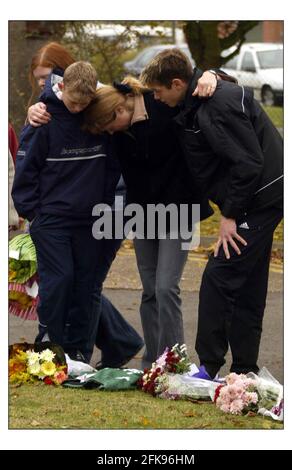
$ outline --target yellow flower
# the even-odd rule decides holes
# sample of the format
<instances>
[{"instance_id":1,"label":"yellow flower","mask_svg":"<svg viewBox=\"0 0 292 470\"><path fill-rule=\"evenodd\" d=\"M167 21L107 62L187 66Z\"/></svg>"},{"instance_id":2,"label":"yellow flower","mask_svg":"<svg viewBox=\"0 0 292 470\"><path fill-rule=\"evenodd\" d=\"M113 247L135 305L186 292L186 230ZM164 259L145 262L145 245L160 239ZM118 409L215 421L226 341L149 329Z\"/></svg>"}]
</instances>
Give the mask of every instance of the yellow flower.
<instances>
[{"instance_id":1,"label":"yellow flower","mask_svg":"<svg viewBox=\"0 0 292 470\"><path fill-rule=\"evenodd\" d=\"M56 371L56 367L54 363L50 361L46 362L44 362L41 366L41 371L44 375L49 376L54 375L54 374Z\"/></svg>"},{"instance_id":2,"label":"yellow flower","mask_svg":"<svg viewBox=\"0 0 292 470\"><path fill-rule=\"evenodd\" d=\"M17 350L16 355L17 360L26 364L27 358L26 353L25 351Z\"/></svg>"}]
</instances>

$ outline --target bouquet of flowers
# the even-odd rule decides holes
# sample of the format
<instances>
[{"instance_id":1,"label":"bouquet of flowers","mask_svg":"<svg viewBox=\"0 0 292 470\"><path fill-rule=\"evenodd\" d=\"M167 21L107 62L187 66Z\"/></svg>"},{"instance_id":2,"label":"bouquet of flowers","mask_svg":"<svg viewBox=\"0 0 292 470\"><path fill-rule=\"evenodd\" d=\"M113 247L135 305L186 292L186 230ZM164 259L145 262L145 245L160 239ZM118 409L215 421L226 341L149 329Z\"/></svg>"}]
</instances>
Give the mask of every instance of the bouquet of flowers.
<instances>
[{"instance_id":1,"label":"bouquet of flowers","mask_svg":"<svg viewBox=\"0 0 292 470\"><path fill-rule=\"evenodd\" d=\"M34 245L29 234L19 234L9 242L9 313L19 316L25 319L37 319L36 309L38 302L38 291L37 264L36 253Z\"/></svg>"},{"instance_id":2,"label":"bouquet of flowers","mask_svg":"<svg viewBox=\"0 0 292 470\"><path fill-rule=\"evenodd\" d=\"M144 369L144 374L138 382L138 386L145 392L149 393L155 396L165 391L164 382L166 379L168 373L181 374L189 371L191 364L187 355L187 349L185 344L181 345L177 344L171 348L173 349L166 348L163 354L152 365L152 369Z\"/></svg>"},{"instance_id":3,"label":"bouquet of flowers","mask_svg":"<svg viewBox=\"0 0 292 470\"><path fill-rule=\"evenodd\" d=\"M38 318L36 309L39 301L38 292L37 275L34 275L33 277L23 284L10 282L9 285L9 313L15 315L24 319L32 320L36 320Z\"/></svg>"},{"instance_id":4,"label":"bouquet of flowers","mask_svg":"<svg viewBox=\"0 0 292 470\"><path fill-rule=\"evenodd\" d=\"M27 260L18 260L13 258L9 258L9 282L14 282L23 283L25 282L33 276L36 272L36 262Z\"/></svg>"},{"instance_id":5,"label":"bouquet of flowers","mask_svg":"<svg viewBox=\"0 0 292 470\"><path fill-rule=\"evenodd\" d=\"M209 389L210 385L210 381L189 376L188 373L180 374L174 374L166 373L156 378L156 393L159 398L169 399L174 400L182 399L187 400L194 402L201 401L209 401L210 399Z\"/></svg>"},{"instance_id":6,"label":"bouquet of flowers","mask_svg":"<svg viewBox=\"0 0 292 470\"><path fill-rule=\"evenodd\" d=\"M226 385L221 384L216 388L213 399L216 404L223 412L235 414L239 415L251 412L264 414L265 410L280 410L279 415L283 405L282 401L283 393L283 387L271 375L264 367L258 375L252 373L246 374L248 375L232 373L225 377Z\"/></svg>"},{"instance_id":7,"label":"bouquet of flowers","mask_svg":"<svg viewBox=\"0 0 292 470\"><path fill-rule=\"evenodd\" d=\"M239 375L232 373L225 377L226 385L221 384L215 389L214 401L217 407L219 407L223 412L235 414L245 414L251 411L257 412L257 405L259 398L256 389L256 381L247 377L246 375L242 374Z\"/></svg>"},{"instance_id":8,"label":"bouquet of flowers","mask_svg":"<svg viewBox=\"0 0 292 470\"><path fill-rule=\"evenodd\" d=\"M35 248L30 235L25 233L26 234L20 234L13 238L9 243L9 282L25 283L29 279L36 273L37 269L37 264L36 253Z\"/></svg>"},{"instance_id":9,"label":"bouquet of flowers","mask_svg":"<svg viewBox=\"0 0 292 470\"><path fill-rule=\"evenodd\" d=\"M61 347L52 343L47 342L34 345L30 345L26 343L11 345L9 353L9 379L10 383L22 384L23 383L33 383L40 380L48 385L52 384L59 385L67 379L67 366L64 353Z\"/></svg>"}]
</instances>

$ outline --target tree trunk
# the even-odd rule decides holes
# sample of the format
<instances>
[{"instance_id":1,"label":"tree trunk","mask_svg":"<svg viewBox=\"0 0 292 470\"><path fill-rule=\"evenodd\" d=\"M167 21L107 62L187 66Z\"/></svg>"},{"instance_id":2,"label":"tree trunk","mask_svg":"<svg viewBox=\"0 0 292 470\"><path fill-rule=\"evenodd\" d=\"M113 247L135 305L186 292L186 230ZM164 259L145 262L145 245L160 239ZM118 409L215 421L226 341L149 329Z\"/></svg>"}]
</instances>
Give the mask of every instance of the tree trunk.
<instances>
[{"instance_id":1,"label":"tree trunk","mask_svg":"<svg viewBox=\"0 0 292 470\"><path fill-rule=\"evenodd\" d=\"M260 22L256 21L250 21L228 22L229 23L235 23L235 25L225 37L220 37L219 30L222 25L223 21L188 21L183 27L187 42L196 65L203 70L214 68L219 68L227 59L221 58L221 52L225 49L237 44L239 48L245 40L245 34Z\"/></svg>"}]
</instances>

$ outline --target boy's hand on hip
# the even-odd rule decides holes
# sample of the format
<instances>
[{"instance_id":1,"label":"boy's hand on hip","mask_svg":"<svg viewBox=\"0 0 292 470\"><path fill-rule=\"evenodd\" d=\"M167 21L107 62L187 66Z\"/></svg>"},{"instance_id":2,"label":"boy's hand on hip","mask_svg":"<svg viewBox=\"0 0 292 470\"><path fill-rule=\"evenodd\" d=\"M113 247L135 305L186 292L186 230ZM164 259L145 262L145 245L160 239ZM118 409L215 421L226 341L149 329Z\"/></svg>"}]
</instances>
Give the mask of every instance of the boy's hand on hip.
<instances>
[{"instance_id":1,"label":"boy's hand on hip","mask_svg":"<svg viewBox=\"0 0 292 470\"><path fill-rule=\"evenodd\" d=\"M228 242L232 246L236 253L240 256L241 252L235 240L239 241L242 245L246 246L247 242L237 233L237 229L235 220L230 218L226 218L222 215L221 218L219 232L219 237L215 247L214 253L214 257L216 257L222 244L224 252L227 259L230 259L230 255L228 246Z\"/></svg>"}]
</instances>

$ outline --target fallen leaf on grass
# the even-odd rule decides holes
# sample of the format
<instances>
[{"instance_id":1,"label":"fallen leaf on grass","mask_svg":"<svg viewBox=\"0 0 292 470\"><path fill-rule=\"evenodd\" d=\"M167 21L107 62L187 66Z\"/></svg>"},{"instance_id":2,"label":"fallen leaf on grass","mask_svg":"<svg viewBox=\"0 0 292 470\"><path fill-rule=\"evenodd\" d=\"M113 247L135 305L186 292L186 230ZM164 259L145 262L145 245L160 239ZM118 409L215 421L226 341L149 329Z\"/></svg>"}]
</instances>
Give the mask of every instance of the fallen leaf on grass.
<instances>
[{"instance_id":1,"label":"fallen leaf on grass","mask_svg":"<svg viewBox=\"0 0 292 470\"><path fill-rule=\"evenodd\" d=\"M33 420L31 423L32 426L39 426L42 424L36 420Z\"/></svg>"},{"instance_id":2,"label":"fallen leaf on grass","mask_svg":"<svg viewBox=\"0 0 292 470\"><path fill-rule=\"evenodd\" d=\"M147 418L143 416L141 417L140 418L141 424L144 426L151 426L152 428L155 427L154 423L152 422Z\"/></svg>"},{"instance_id":3,"label":"fallen leaf on grass","mask_svg":"<svg viewBox=\"0 0 292 470\"><path fill-rule=\"evenodd\" d=\"M101 412L98 410L94 410L92 413L92 415L97 417L101 416Z\"/></svg>"},{"instance_id":4,"label":"fallen leaf on grass","mask_svg":"<svg viewBox=\"0 0 292 470\"><path fill-rule=\"evenodd\" d=\"M188 411L184 413L183 412L183 416L188 417L197 417L197 413L193 411Z\"/></svg>"},{"instance_id":5,"label":"fallen leaf on grass","mask_svg":"<svg viewBox=\"0 0 292 470\"><path fill-rule=\"evenodd\" d=\"M210 400L201 400L195 399L191 397L187 397L186 400L196 404L212 404L214 403Z\"/></svg>"}]
</instances>

